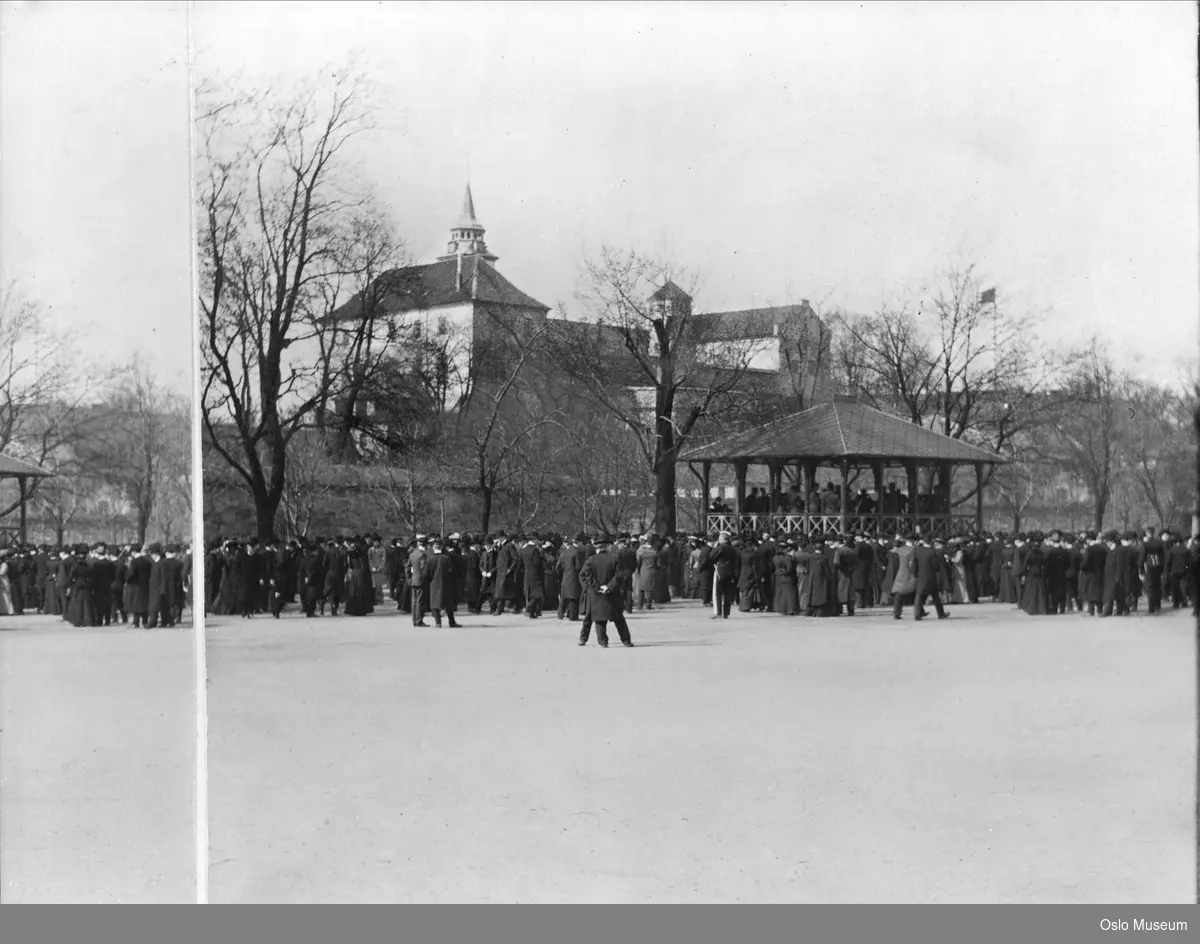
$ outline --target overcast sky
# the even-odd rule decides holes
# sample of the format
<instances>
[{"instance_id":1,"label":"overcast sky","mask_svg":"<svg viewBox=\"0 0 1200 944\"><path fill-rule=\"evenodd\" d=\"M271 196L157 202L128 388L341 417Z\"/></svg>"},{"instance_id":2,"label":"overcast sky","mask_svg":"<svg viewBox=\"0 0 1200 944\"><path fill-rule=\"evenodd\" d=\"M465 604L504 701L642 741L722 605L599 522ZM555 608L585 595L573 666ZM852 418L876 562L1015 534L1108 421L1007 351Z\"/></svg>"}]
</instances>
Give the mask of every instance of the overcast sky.
<instances>
[{"instance_id":1,"label":"overcast sky","mask_svg":"<svg viewBox=\"0 0 1200 944\"><path fill-rule=\"evenodd\" d=\"M587 4L250 3L201 0L192 7L197 71L288 79L349 63L372 73L387 105L364 149L363 172L383 196L415 255L427 260L443 250L468 177L498 266L519 288L551 305L572 299L581 260L602 244L662 251L701 275L704 308L742 308L803 298L866 313L961 256L976 262L1004 305L1049 312L1046 334L1064 345L1098 329L1127 364L1145 374L1197 360L1200 265L1195 6L1191 3ZM58 311L93 322L96 348L120 353L139 346L175 375L190 368L185 10L181 4L4 5L3 9L3 265Z\"/></svg>"},{"instance_id":2,"label":"overcast sky","mask_svg":"<svg viewBox=\"0 0 1200 944\"><path fill-rule=\"evenodd\" d=\"M4 3L0 6L0 264L5 282L14 281L77 334L83 354L109 364L123 363L138 350L154 365L159 376L181 390L191 389L190 185L189 102L186 5L182 3ZM66 370L80 370L79 363L60 366Z\"/></svg>"}]
</instances>

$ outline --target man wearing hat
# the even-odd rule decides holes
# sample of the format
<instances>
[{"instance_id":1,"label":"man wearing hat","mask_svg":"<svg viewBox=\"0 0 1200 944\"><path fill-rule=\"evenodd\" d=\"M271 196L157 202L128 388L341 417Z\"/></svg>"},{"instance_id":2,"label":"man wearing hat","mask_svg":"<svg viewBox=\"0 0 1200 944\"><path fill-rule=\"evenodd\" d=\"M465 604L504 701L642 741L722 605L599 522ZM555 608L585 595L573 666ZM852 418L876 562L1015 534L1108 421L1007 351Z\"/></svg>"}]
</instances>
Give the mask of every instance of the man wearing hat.
<instances>
[{"instance_id":1,"label":"man wearing hat","mask_svg":"<svg viewBox=\"0 0 1200 944\"><path fill-rule=\"evenodd\" d=\"M918 545L914 548L915 574L915 591L914 620L921 620L927 615L924 606L927 599L931 599L939 620L947 617L940 595L940 577L944 559L932 545L928 536L923 534Z\"/></svg>"},{"instance_id":2,"label":"man wearing hat","mask_svg":"<svg viewBox=\"0 0 1200 944\"><path fill-rule=\"evenodd\" d=\"M1162 582L1166 556L1166 545L1163 540L1157 537L1152 527L1145 527L1145 536L1139 549L1138 562L1147 599L1147 612L1154 613L1161 612Z\"/></svg>"},{"instance_id":3,"label":"man wearing hat","mask_svg":"<svg viewBox=\"0 0 1200 944\"><path fill-rule=\"evenodd\" d=\"M634 647L625 618L622 591L626 577L620 566L617 554L613 551L610 538L605 533L597 542L597 553L584 562L580 575L581 582L589 596L588 612L583 622L578 644L586 647L593 622L596 628L597 640L602 648L608 648L607 624L610 619L614 623L624 647Z\"/></svg>"},{"instance_id":4,"label":"man wearing hat","mask_svg":"<svg viewBox=\"0 0 1200 944\"><path fill-rule=\"evenodd\" d=\"M890 594L894 619L901 620L903 607L906 603L915 602L917 567L916 563L914 541L912 535L907 535L902 538L897 535L895 548L890 556L887 580L885 586Z\"/></svg>"},{"instance_id":5,"label":"man wearing hat","mask_svg":"<svg viewBox=\"0 0 1200 944\"><path fill-rule=\"evenodd\" d=\"M427 539L425 534L418 534L414 547L408 556L406 577L411 594L412 625L419 627L425 626L424 617L429 605L428 578L429 563L426 545Z\"/></svg>"},{"instance_id":6,"label":"man wearing hat","mask_svg":"<svg viewBox=\"0 0 1200 944\"><path fill-rule=\"evenodd\" d=\"M715 611L712 618L728 619L738 590L739 564L739 555L732 545L730 532L723 531L717 536L717 541L710 554L708 563L713 573L713 604Z\"/></svg>"},{"instance_id":7,"label":"man wearing hat","mask_svg":"<svg viewBox=\"0 0 1200 944\"><path fill-rule=\"evenodd\" d=\"M452 557L446 553L442 540L436 536L431 543L431 551L428 557L426 582L429 606L434 618L436 627L441 629L443 610L447 616L449 628L459 628L455 618L456 601L454 595L455 575Z\"/></svg>"},{"instance_id":8,"label":"man wearing hat","mask_svg":"<svg viewBox=\"0 0 1200 944\"><path fill-rule=\"evenodd\" d=\"M1187 579L1190 568L1190 554L1187 545L1178 534L1171 533L1166 558L1166 569L1167 587L1171 598L1173 610L1187 606Z\"/></svg>"},{"instance_id":9,"label":"man wearing hat","mask_svg":"<svg viewBox=\"0 0 1200 944\"><path fill-rule=\"evenodd\" d=\"M575 622L579 617L579 604L582 588L580 581L580 574L584 560L582 546L584 535L578 535L572 542L564 542L558 553L555 568L559 578L559 603L557 613L558 619L567 619Z\"/></svg>"},{"instance_id":10,"label":"man wearing hat","mask_svg":"<svg viewBox=\"0 0 1200 944\"><path fill-rule=\"evenodd\" d=\"M544 556L537 536L531 536L519 550L523 580L523 590L526 603L525 611L528 618L535 619L541 616L545 586Z\"/></svg>"},{"instance_id":11,"label":"man wearing hat","mask_svg":"<svg viewBox=\"0 0 1200 944\"><path fill-rule=\"evenodd\" d=\"M1117 532L1111 530L1105 533L1104 538L1107 549L1102 576L1102 591L1103 607L1100 616L1105 617L1113 615L1115 609L1116 615L1125 615L1127 611L1127 591L1125 582L1128 569L1126 551L1121 545Z\"/></svg>"},{"instance_id":12,"label":"man wearing hat","mask_svg":"<svg viewBox=\"0 0 1200 944\"><path fill-rule=\"evenodd\" d=\"M519 551L515 543L509 540L505 532L501 531L497 536L493 592L494 614L503 615L507 606L512 605L515 611L520 589L518 583L521 573L521 561Z\"/></svg>"}]
</instances>

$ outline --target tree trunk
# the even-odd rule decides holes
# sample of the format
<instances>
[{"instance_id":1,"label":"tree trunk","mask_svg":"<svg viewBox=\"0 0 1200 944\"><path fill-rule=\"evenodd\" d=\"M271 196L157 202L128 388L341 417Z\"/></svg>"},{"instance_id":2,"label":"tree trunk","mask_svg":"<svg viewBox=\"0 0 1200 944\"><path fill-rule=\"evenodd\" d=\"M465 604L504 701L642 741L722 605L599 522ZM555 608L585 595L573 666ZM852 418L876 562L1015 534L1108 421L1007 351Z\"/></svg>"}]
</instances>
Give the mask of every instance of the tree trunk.
<instances>
[{"instance_id":1,"label":"tree trunk","mask_svg":"<svg viewBox=\"0 0 1200 944\"><path fill-rule=\"evenodd\" d=\"M137 530L137 541L140 545L145 546L147 530L148 530L148 520L149 516L143 510L139 509L138 513Z\"/></svg>"},{"instance_id":2,"label":"tree trunk","mask_svg":"<svg viewBox=\"0 0 1200 944\"><path fill-rule=\"evenodd\" d=\"M273 503L266 493L256 496L255 502L257 529L257 536L260 542L265 544L276 540L275 525L279 501L277 497Z\"/></svg>"},{"instance_id":3,"label":"tree trunk","mask_svg":"<svg viewBox=\"0 0 1200 944\"><path fill-rule=\"evenodd\" d=\"M480 485L481 499L481 509L480 528L482 533L486 535L489 530L493 499L492 489L485 483L481 481Z\"/></svg>"},{"instance_id":4,"label":"tree trunk","mask_svg":"<svg viewBox=\"0 0 1200 944\"><path fill-rule=\"evenodd\" d=\"M676 467L674 461L664 458L659 464L655 474L656 479L654 531L660 536L676 532Z\"/></svg>"}]
</instances>

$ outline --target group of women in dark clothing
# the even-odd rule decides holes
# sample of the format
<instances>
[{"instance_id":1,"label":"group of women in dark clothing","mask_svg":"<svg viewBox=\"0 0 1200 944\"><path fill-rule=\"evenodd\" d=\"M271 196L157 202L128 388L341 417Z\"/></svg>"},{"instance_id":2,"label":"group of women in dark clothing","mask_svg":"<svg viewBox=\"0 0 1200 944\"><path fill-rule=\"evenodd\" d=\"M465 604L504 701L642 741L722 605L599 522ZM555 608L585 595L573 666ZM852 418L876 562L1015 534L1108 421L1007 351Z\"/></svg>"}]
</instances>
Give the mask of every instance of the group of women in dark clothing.
<instances>
[{"instance_id":1,"label":"group of women in dark clothing","mask_svg":"<svg viewBox=\"0 0 1200 944\"><path fill-rule=\"evenodd\" d=\"M107 626L131 623L135 627L170 627L182 621L190 580L190 553L179 545L135 544L119 547L100 542L92 545L21 547L0 550L0 615L35 613L60 616L74 626Z\"/></svg>"}]
</instances>

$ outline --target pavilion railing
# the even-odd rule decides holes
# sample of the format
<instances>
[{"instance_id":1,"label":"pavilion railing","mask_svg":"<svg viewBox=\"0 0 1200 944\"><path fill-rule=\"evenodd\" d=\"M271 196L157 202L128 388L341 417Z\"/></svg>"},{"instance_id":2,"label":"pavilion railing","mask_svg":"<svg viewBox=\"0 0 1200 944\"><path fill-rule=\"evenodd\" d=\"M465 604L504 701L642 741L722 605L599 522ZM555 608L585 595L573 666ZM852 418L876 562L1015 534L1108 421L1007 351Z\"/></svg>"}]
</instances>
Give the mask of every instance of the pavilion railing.
<instances>
[{"instance_id":1,"label":"pavilion railing","mask_svg":"<svg viewBox=\"0 0 1200 944\"><path fill-rule=\"evenodd\" d=\"M975 530L976 520L974 515L938 514L897 515L847 514L844 523L841 515L709 513L706 517L708 533L726 531L732 533L753 532L788 536L792 535L835 534L843 532L852 533L895 535L910 532L947 537L967 534Z\"/></svg>"}]
</instances>

